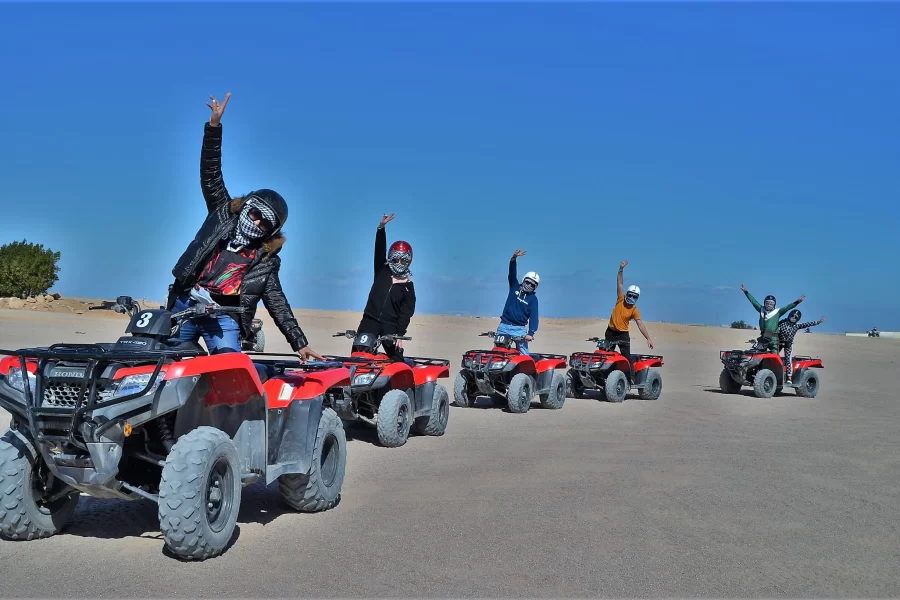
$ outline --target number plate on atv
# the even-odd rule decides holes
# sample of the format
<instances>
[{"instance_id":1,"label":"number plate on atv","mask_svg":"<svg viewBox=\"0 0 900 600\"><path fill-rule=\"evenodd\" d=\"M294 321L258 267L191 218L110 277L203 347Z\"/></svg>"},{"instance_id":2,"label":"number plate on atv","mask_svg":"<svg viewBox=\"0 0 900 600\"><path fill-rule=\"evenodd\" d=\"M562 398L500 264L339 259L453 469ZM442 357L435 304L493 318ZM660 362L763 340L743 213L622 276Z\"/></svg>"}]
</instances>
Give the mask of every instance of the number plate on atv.
<instances>
[{"instance_id":1,"label":"number plate on atv","mask_svg":"<svg viewBox=\"0 0 900 600\"><path fill-rule=\"evenodd\" d=\"M49 376L52 378L79 379L84 378L85 372L85 368L73 367L59 367L59 366L51 369Z\"/></svg>"},{"instance_id":2,"label":"number plate on atv","mask_svg":"<svg viewBox=\"0 0 900 600\"><path fill-rule=\"evenodd\" d=\"M369 333L357 333L353 341L353 345L358 346L369 348L374 348L376 344L377 335Z\"/></svg>"},{"instance_id":3,"label":"number plate on atv","mask_svg":"<svg viewBox=\"0 0 900 600\"><path fill-rule=\"evenodd\" d=\"M497 334L495 337L495 346L500 347L504 347L508 344L509 339L508 335L504 334Z\"/></svg>"}]
</instances>

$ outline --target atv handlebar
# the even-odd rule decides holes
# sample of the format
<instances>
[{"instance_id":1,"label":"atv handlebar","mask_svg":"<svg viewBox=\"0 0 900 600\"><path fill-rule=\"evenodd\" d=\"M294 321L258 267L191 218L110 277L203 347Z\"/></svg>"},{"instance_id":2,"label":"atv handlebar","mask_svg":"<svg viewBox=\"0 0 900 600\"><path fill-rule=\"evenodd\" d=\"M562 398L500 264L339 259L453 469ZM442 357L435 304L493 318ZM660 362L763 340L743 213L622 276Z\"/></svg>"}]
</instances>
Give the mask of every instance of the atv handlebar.
<instances>
[{"instance_id":1,"label":"atv handlebar","mask_svg":"<svg viewBox=\"0 0 900 600\"><path fill-rule=\"evenodd\" d=\"M241 314L245 311L243 307L230 307L218 305L210 305L198 303L185 310L173 314L172 318L176 320L183 318L191 318L208 315L214 315L219 312L228 313Z\"/></svg>"},{"instance_id":2,"label":"atv handlebar","mask_svg":"<svg viewBox=\"0 0 900 600\"><path fill-rule=\"evenodd\" d=\"M527 336L515 336L508 334L499 334L501 335L506 335L510 340L515 341L524 341ZM498 335L495 331L490 331L479 334L478 333L479 337L483 336L488 337L495 337Z\"/></svg>"},{"instance_id":3,"label":"atv handlebar","mask_svg":"<svg viewBox=\"0 0 900 600\"><path fill-rule=\"evenodd\" d=\"M402 336L395 334L388 334L388 335L377 336L377 344L384 341L403 340L410 340L413 338L406 336ZM332 336L335 337L345 337L349 339L354 339L358 332L354 330L347 330L343 332L338 332Z\"/></svg>"},{"instance_id":4,"label":"atv handlebar","mask_svg":"<svg viewBox=\"0 0 900 600\"><path fill-rule=\"evenodd\" d=\"M126 296L120 296L114 301L101 301L101 306L89 306L87 310L113 310L121 314L129 313L133 316L142 309L139 303L135 301L130 297Z\"/></svg>"}]
</instances>

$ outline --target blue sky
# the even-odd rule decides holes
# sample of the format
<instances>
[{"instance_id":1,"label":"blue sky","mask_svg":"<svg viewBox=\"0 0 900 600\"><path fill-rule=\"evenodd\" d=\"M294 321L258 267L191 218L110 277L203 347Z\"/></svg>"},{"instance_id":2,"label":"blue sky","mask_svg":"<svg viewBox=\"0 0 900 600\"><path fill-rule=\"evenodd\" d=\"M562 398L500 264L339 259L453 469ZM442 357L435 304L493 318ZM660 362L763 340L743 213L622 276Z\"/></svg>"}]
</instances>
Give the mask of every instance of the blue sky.
<instances>
[{"instance_id":1,"label":"blue sky","mask_svg":"<svg viewBox=\"0 0 900 600\"><path fill-rule=\"evenodd\" d=\"M900 185L900 4L429 4L391 4L1 4L3 91L0 102L0 173L4 194L0 242L26 238L63 252L58 290L71 296L163 296L173 265L205 217L197 165L208 96L233 92L224 119L224 180L233 195L264 186L281 191L291 205L281 280L294 307L362 310L368 289L375 228L382 212L397 212L387 236L412 242L419 312L498 315L504 303L507 260L517 247L528 251L519 268L541 273L539 296L543 316L608 317L614 298L618 263L627 258L626 282L641 285L644 320L710 323L755 318L739 287L742 281L759 298L773 292L782 305L805 293L804 317L828 319L820 330L900 329L899 209Z\"/></svg>"}]
</instances>

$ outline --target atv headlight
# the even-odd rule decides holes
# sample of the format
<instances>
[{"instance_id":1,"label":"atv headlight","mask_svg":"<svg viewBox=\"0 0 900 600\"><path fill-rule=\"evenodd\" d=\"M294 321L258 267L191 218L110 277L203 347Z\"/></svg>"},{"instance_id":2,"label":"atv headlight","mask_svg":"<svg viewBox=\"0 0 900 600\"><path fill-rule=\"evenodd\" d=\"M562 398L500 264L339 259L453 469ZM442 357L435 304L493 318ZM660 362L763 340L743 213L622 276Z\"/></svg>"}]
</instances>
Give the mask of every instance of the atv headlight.
<instances>
[{"instance_id":1,"label":"atv headlight","mask_svg":"<svg viewBox=\"0 0 900 600\"><path fill-rule=\"evenodd\" d=\"M372 383L376 377L376 373L366 373L355 376L353 382L354 385L368 385Z\"/></svg>"},{"instance_id":2,"label":"atv headlight","mask_svg":"<svg viewBox=\"0 0 900 600\"><path fill-rule=\"evenodd\" d=\"M121 397L137 393L144 389L150 381L152 373L140 374L126 376L118 384L113 397ZM162 382L166 372L160 372L157 376L155 381L146 394L153 394Z\"/></svg>"},{"instance_id":3,"label":"atv headlight","mask_svg":"<svg viewBox=\"0 0 900 600\"><path fill-rule=\"evenodd\" d=\"M10 367L6 377L9 384L14 388L24 392L24 383L21 369L17 367ZM27 374L29 385L33 395L36 391L36 376L29 371Z\"/></svg>"},{"instance_id":4,"label":"atv headlight","mask_svg":"<svg viewBox=\"0 0 900 600\"><path fill-rule=\"evenodd\" d=\"M491 370L496 370L501 369L507 365L508 361L509 360L501 360L503 361L498 361L491 364L490 369Z\"/></svg>"}]
</instances>

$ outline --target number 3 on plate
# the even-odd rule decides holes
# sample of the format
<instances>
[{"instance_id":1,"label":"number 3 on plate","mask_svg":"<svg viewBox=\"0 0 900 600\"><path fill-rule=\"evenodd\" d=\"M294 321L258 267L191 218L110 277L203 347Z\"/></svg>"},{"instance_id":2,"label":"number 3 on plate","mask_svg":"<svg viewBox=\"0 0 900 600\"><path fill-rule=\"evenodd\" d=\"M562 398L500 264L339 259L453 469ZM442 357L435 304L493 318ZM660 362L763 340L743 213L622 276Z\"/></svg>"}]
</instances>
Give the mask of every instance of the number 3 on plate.
<instances>
[{"instance_id":1,"label":"number 3 on plate","mask_svg":"<svg viewBox=\"0 0 900 600\"><path fill-rule=\"evenodd\" d=\"M135 325L140 328L145 328L149 324L153 314L148 312L141 315L140 320Z\"/></svg>"}]
</instances>

